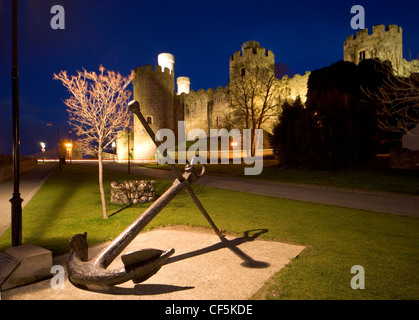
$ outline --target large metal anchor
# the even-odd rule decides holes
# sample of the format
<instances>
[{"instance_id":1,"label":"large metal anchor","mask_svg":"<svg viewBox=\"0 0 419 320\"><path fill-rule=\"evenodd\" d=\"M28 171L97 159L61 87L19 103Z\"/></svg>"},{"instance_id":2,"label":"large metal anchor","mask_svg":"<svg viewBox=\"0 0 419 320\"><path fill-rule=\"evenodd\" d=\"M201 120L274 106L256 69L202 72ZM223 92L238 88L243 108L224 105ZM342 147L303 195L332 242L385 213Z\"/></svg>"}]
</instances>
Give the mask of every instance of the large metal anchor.
<instances>
[{"instance_id":1,"label":"large metal anchor","mask_svg":"<svg viewBox=\"0 0 419 320\"><path fill-rule=\"evenodd\" d=\"M223 240L224 238L221 232L216 226L207 212L191 188L190 186L205 174L205 165L202 165L202 171L198 174L195 169L193 160L190 165L186 165L183 175L174 164L169 164L170 169L174 174L176 179L170 188L161 196L139 217L119 235L93 259L88 260L88 256L87 233L74 235L70 241L71 250L67 265L68 275L70 282L77 286L85 287L93 285L98 286L113 286L131 280L135 283L143 282L159 271L164 263L175 251L174 248L166 251L155 249L145 249L125 254L120 257L125 267L118 269L114 269L108 270L107 268L112 262L128 245L175 196L181 191L185 190L212 227L217 235ZM138 117L157 147L160 145L160 141L156 141L155 134L141 113L138 101L130 101L129 106L130 110Z\"/></svg>"}]
</instances>

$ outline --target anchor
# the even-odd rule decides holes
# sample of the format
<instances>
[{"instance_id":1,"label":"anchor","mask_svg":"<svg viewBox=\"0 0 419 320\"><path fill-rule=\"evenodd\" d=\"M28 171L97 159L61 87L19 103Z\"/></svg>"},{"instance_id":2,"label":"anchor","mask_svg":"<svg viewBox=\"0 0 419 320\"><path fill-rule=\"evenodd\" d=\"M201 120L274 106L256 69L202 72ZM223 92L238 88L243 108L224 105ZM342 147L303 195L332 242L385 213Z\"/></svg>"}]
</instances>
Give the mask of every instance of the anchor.
<instances>
[{"instance_id":1,"label":"anchor","mask_svg":"<svg viewBox=\"0 0 419 320\"><path fill-rule=\"evenodd\" d=\"M196 172L195 163L199 158L194 158L191 163L185 166L185 172L182 174L175 164L168 164L176 178L171 187L161 196L141 215L94 258L88 261L87 233L77 234L70 239L71 250L67 264L68 275L70 282L79 287L86 288L90 286L114 286L131 280L135 283L143 282L158 272L167 259L176 252L173 248L166 251L150 248L128 253L121 256L124 267L117 269L106 269L114 260L178 193L185 190L219 237L224 240L222 232L217 227L190 186L205 174L205 165L202 164L201 173ZM158 148L160 146L160 142L141 113L139 103L134 100L129 103L129 108L138 118ZM167 156L167 150L164 155Z\"/></svg>"}]
</instances>

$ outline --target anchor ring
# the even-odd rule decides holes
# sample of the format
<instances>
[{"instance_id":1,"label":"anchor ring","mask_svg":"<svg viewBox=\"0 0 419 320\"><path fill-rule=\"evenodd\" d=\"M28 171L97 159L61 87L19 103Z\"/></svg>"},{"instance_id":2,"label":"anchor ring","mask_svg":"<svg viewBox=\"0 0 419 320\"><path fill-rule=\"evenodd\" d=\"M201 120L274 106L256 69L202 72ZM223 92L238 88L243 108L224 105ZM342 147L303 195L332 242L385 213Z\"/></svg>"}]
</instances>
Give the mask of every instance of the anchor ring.
<instances>
[{"instance_id":1,"label":"anchor ring","mask_svg":"<svg viewBox=\"0 0 419 320\"><path fill-rule=\"evenodd\" d=\"M203 157L199 155L195 155L195 157L191 159L190 165L187 165L185 169L187 171L191 171L195 164L200 163L201 163L202 167L201 172L200 174L197 174L198 179L199 178L203 176L204 176L206 169L206 165L203 163L202 163L204 159Z\"/></svg>"}]
</instances>

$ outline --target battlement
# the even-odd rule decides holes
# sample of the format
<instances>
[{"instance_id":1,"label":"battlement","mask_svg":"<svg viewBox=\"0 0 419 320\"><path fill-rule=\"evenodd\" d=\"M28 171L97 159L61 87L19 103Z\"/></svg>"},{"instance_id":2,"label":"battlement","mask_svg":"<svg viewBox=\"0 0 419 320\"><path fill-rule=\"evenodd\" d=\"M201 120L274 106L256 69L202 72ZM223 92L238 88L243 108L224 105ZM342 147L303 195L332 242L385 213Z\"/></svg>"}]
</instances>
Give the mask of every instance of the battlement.
<instances>
[{"instance_id":1,"label":"battlement","mask_svg":"<svg viewBox=\"0 0 419 320\"><path fill-rule=\"evenodd\" d=\"M231 62L244 57L247 58L263 57L267 57L274 58L274 55L272 51L268 49L261 47L260 46L259 42L253 41L248 41L242 45L242 49L234 53L230 58Z\"/></svg>"},{"instance_id":2,"label":"battlement","mask_svg":"<svg viewBox=\"0 0 419 320\"><path fill-rule=\"evenodd\" d=\"M285 75L279 80L288 80L299 79L308 77L311 73L310 71L306 71L304 75L296 74L292 77L287 76L289 75Z\"/></svg>"},{"instance_id":3,"label":"battlement","mask_svg":"<svg viewBox=\"0 0 419 320\"><path fill-rule=\"evenodd\" d=\"M309 77L311 73L310 71L306 71L305 75L296 74L292 77L285 75L280 79L278 81L278 85L279 95L282 100L286 100L293 101L299 96L302 102L305 102L307 98L307 85Z\"/></svg>"},{"instance_id":4,"label":"battlement","mask_svg":"<svg viewBox=\"0 0 419 320\"><path fill-rule=\"evenodd\" d=\"M344 51L344 61L348 61L356 64L365 59L379 59L383 61L389 60L395 70L399 69L401 61L403 57L403 51L402 28L396 25L390 25L386 26L381 24L373 26L371 35L367 28L359 31L354 35L350 35L346 40L343 47Z\"/></svg>"},{"instance_id":5,"label":"battlement","mask_svg":"<svg viewBox=\"0 0 419 320\"><path fill-rule=\"evenodd\" d=\"M367 28L360 30L355 34L349 35L346 40L344 44L344 45L348 45L350 42L355 41L363 41L370 37L374 38L377 37L382 38L400 34L401 37L402 33L402 29L400 26L394 25L390 25L386 26L381 24L382 25L377 25L373 26L372 30L372 34L369 34L369 32L368 28Z\"/></svg>"},{"instance_id":6,"label":"battlement","mask_svg":"<svg viewBox=\"0 0 419 320\"><path fill-rule=\"evenodd\" d=\"M212 88L210 88L206 90L202 89L202 88L196 91L192 90L189 93L190 96L196 96L209 94L211 95L219 93L227 93L227 89L221 86L218 86L216 89Z\"/></svg>"},{"instance_id":7,"label":"battlement","mask_svg":"<svg viewBox=\"0 0 419 320\"><path fill-rule=\"evenodd\" d=\"M174 73L172 73L170 69L166 67L162 70L163 69L160 65L156 65L153 70L153 66L148 64L148 65L143 66L141 65L136 68L134 70L136 74L152 74L152 73L156 74L160 74L166 76L174 77Z\"/></svg>"}]
</instances>

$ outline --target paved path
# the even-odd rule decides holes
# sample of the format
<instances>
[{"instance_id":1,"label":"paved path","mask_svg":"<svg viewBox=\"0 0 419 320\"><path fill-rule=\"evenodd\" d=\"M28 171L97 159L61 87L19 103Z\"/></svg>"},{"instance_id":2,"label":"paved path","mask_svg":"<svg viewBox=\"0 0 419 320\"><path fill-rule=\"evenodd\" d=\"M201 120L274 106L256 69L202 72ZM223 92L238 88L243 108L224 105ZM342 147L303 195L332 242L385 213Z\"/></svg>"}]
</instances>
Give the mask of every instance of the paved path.
<instances>
[{"instance_id":1,"label":"paved path","mask_svg":"<svg viewBox=\"0 0 419 320\"><path fill-rule=\"evenodd\" d=\"M47 164L39 164L36 168L30 171L23 173L20 178L20 189L21 197L24 201L22 203L22 208L28 203L33 196L39 189L46 180L51 172L55 165ZM11 222L11 204L9 200L12 198L13 192L13 180L7 180L0 183L0 236L7 228Z\"/></svg>"},{"instance_id":2,"label":"paved path","mask_svg":"<svg viewBox=\"0 0 419 320\"><path fill-rule=\"evenodd\" d=\"M394 194L363 191L349 191L340 189L301 185L251 179L227 177L206 175L199 180L197 184L213 187L265 195L315 203L322 203L326 204L372 211L419 217L419 196ZM165 179L175 179L171 171L141 167L131 164L131 173L138 174ZM127 164L104 163L104 167L108 169L119 170L127 172Z\"/></svg>"}]
</instances>

